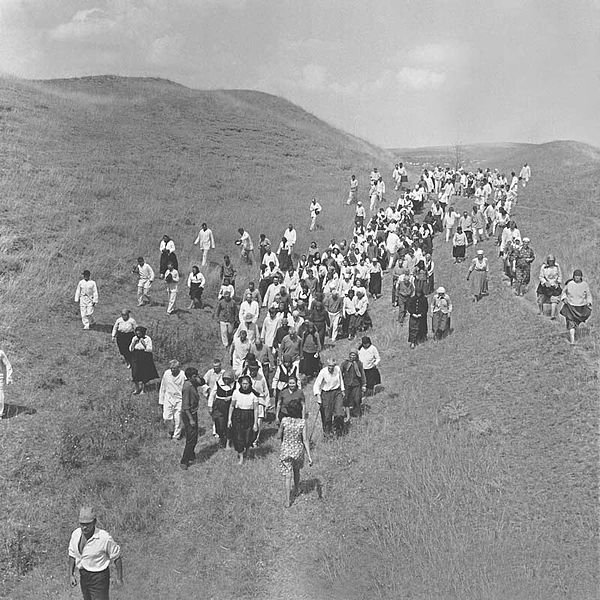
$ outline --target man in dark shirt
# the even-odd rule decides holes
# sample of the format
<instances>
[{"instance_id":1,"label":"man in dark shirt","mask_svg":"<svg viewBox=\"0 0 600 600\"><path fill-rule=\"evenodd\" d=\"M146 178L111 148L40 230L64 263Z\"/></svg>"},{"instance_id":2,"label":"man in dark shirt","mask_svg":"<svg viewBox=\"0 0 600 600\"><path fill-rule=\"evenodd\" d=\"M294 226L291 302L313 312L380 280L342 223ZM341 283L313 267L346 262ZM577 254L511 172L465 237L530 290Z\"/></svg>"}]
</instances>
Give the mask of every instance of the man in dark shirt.
<instances>
[{"instance_id":1,"label":"man in dark shirt","mask_svg":"<svg viewBox=\"0 0 600 600\"><path fill-rule=\"evenodd\" d=\"M347 422L352 412L356 416L361 416L361 411L362 395L366 390L366 377L362 363L359 359L357 351L350 351L348 359L344 361L341 365L342 376L345 384L345 392L344 405Z\"/></svg>"},{"instance_id":2,"label":"man in dark shirt","mask_svg":"<svg viewBox=\"0 0 600 600\"><path fill-rule=\"evenodd\" d=\"M225 291L223 298L220 299L215 310L215 319L219 321L220 327L221 340L224 347L228 348L232 341L237 315L237 307L235 301L232 299L229 291Z\"/></svg>"},{"instance_id":3,"label":"man in dark shirt","mask_svg":"<svg viewBox=\"0 0 600 600\"><path fill-rule=\"evenodd\" d=\"M185 371L186 380L183 384L182 391L181 419L184 426L186 442L182 458L180 464L180 469L187 470L189 465L195 463L195 454L194 450L198 440L198 407L200 399L198 391L198 387L204 385L204 380L200 377L197 369L189 366Z\"/></svg>"}]
</instances>

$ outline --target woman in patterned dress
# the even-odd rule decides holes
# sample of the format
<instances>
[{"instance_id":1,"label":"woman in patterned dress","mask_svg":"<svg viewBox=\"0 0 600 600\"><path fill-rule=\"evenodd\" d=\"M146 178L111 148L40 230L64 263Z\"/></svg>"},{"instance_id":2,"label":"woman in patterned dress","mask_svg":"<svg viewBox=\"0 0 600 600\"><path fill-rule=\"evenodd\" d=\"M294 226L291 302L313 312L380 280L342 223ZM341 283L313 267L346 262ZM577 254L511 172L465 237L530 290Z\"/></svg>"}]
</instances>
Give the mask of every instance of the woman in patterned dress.
<instances>
[{"instance_id":1,"label":"woman in patterned dress","mask_svg":"<svg viewBox=\"0 0 600 600\"><path fill-rule=\"evenodd\" d=\"M306 420L302 418L303 410L300 401L292 400L287 407L287 416L283 417L279 429L278 436L282 441L280 456L280 465L281 471L284 476L284 504L286 508L291 506L293 498L297 493L300 480L300 470L303 464L305 452L310 466L312 462L306 428Z\"/></svg>"}]
</instances>

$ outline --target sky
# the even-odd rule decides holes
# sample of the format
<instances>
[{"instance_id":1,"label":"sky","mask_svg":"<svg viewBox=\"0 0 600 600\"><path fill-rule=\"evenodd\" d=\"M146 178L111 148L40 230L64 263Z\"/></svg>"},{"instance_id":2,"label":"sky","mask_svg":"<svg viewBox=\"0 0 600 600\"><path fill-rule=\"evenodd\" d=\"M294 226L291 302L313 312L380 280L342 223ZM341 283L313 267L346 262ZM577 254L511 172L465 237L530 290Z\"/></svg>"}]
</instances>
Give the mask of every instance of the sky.
<instances>
[{"instance_id":1,"label":"sky","mask_svg":"<svg viewBox=\"0 0 600 600\"><path fill-rule=\"evenodd\" d=\"M100 74L164 77L197 89L235 88L255 89L283 96L330 123L384 147L407 147L483 142L542 142L557 139L573 139L600 146L600 0L278 0L0 0L0 73L39 79Z\"/></svg>"}]
</instances>

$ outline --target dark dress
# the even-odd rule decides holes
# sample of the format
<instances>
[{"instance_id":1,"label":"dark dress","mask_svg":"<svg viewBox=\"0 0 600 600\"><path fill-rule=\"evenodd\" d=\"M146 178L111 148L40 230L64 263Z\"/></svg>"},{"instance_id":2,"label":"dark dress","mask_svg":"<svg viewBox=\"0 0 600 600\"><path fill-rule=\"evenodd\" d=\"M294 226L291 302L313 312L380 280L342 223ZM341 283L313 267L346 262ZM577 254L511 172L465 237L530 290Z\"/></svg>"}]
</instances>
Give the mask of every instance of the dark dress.
<instances>
[{"instance_id":1,"label":"dark dress","mask_svg":"<svg viewBox=\"0 0 600 600\"><path fill-rule=\"evenodd\" d=\"M373 296L381 296L382 282L381 272L371 272L370 276L369 287L369 293Z\"/></svg>"},{"instance_id":2,"label":"dark dress","mask_svg":"<svg viewBox=\"0 0 600 600\"><path fill-rule=\"evenodd\" d=\"M416 344L426 340L428 328L427 326L428 310L428 302L426 296L419 296L415 295L410 298L407 303L407 310L410 315L409 324L409 330L408 341L412 344ZM420 313L420 317L416 318L411 315Z\"/></svg>"},{"instance_id":3,"label":"dark dress","mask_svg":"<svg viewBox=\"0 0 600 600\"><path fill-rule=\"evenodd\" d=\"M154 364L152 352L148 352L144 350L137 350L133 349L131 357L131 362L132 380L135 382L139 382L146 383L152 380L160 378Z\"/></svg>"},{"instance_id":4,"label":"dark dress","mask_svg":"<svg viewBox=\"0 0 600 600\"><path fill-rule=\"evenodd\" d=\"M175 270L178 270L178 260L175 252L170 252L167 250L162 250L160 257L160 261L159 272L163 276L167 269L168 263L172 263Z\"/></svg>"},{"instance_id":5,"label":"dark dress","mask_svg":"<svg viewBox=\"0 0 600 600\"><path fill-rule=\"evenodd\" d=\"M134 332L123 332L117 331L116 338L116 342L120 353L123 357L128 365L131 364L132 353L129 349L133 338L135 334Z\"/></svg>"},{"instance_id":6,"label":"dark dress","mask_svg":"<svg viewBox=\"0 0 600 600\"><path fill-rule=\"evenodd\" d=\"M256 438L256 433L253 429L254 423L254 408L245 409L236 407L233 409L231 423L231 440L236 451L241 454L248 450L252 445ZM234 399L237 394L248 394L253 396L256 401L256 396L251 388L245 393L242 389L234 391Z\"/></svg>"}]
</instances>

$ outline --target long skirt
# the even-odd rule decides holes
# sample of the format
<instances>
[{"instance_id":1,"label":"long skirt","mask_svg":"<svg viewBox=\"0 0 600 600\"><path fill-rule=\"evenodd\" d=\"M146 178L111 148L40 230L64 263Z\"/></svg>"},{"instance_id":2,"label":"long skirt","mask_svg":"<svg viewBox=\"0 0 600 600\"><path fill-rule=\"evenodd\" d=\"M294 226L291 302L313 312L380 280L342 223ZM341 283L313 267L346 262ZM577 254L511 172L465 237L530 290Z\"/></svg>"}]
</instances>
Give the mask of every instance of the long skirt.
<instances>
[{"instance_id":1,"label":"long skirt","mask_svg":"<svg viewBox=\"0 0 600 600\"><path fill-rule=\"evenodd\" d=\"M178 270L178 260L176 254L173 252L170 253L166 252L162 252L160 256L159 269L160 274L163 276L167 269L168 263L172 263L174 268L174 269Z\"/></svg>"},{"instance_id":2,"label":"long skirt","mask_svg":"<svg viewBox=\"0 0 600 600\"><path fill-rule=\"evenodd\" d=\"M487 272L482 270L473 270L470 275L470 285L471 293L478 298L487 293Z\"/></svg>"},{"instance_id":3,"label":"long skirt","mask_svg":"<svg viewBox=\"0 0 600 600\"><path fill-rule=\"evenodd\" d=\"M190 298L193 302L195 307L202 307L202 296L204 289L199 283L193 283L192 281L190 289Z\"/></svg>"},{"instance_id":4,"label":"long skirt","mask_svg":"<svg viewBox=\"0 0 600 600\"><path fill-rule=\"evenodd\" d=\"M254 423L254 409L244 409L234 408L232 415L231 440L237 453L242 453L251 447L256 437L256 433L253 429Z\"/></svg>"},{"instance_id":5,"label":"long skirt","mask_svg":"<svg viewBox=\"0 0 600 600\"><path fill-rule=\"evenodd\" d=\"M374 390L375 386L381 384L381 376L379 371L376 366L369 369L365 369L366 383L366 388L369 390Z\"/></svg>"},{"instance_id":6,"label":"long skirt","mask_svg":"<svg viewBox=\"0 0 600 600\"><path fill-rule=\"evenodd\" d=\"M300 366L300 372L305 375L309 377L315 376L320 370L321 365L319 355L315 356L315 353L309 352L303 352L303 354Z\"/></svg>"},{"instance_id":7,"label":"long skirt","mask_svg":"<svg viewBox=\"0 0 600 600\"><path fill-rule=\"evenodd\" d=\"M152 380L160 378L159 376L154 363L152 353L141 350L134 350L132 353L131 360L132 380L135 382L139 382L146 383Z\"/></svg>"},{"instance_id":8,"label":"long skirt","mask_svg":"<svg viewBox=\"0 0 600 600\"><path fill-rule=\"evenodd\" d=\"M432 333L439 339L444 337L448 334L450 327L450 316L441 312L442 311L435 311L432 316Z\"/></svg>"},{"instance_id":9,"label":"long skirt","mask_svg":"<svg viewBox=\"0 0 600 600\"><path fill-rule=\"evenodd\" d=\"M581 306L574 306L564 302L563 306L560 311L560 314L565 317L566 321L567 329L575 329L589 318L591 314L591 310L587 305Z\"/></svg>"},{"instance_id":10,"label":"long skirt","mask_svg":"<svg viewBox=\"0 0 600 600\"><path fill-rule=\"evenodd\" d=\"M432 275L428 275L427 279L426 286L425 294L428 295L434 292L434 274L430 274Z\"/></svg>"},{"instance_id":11,"label":"long skirt","mask_svg":"<svg viewBox=\"0 0 600 600\"><path fill-rule=\"evenodd\" d=\"M409 322L409 332L408 339L409 343L413 344L419 343L427 339L427 316L416 318L410 315Z\"/></svg>"},{"instance_id":12,"label":"long skirt","mask_svg":"<svg viewBox=\"0 0 600 600\"><path fill-rule=\"evenodd\" d=\"M132 340L134 336L134 332L117 332L116 337L117 346L121 355L122 355L128 365L131 364L131 360L132 354L129 349Z\"/></svg>"},{"instance_id":13,"label":"long skirt","mask_svg":"<svg viewBox=\"0 0 600 600\"><path fill-rule=\"evenodd\" d=\"M466 253L466 246L453 246L452 252L452 256L455 258L464 258Z\"/></svg>"},{"instance_id":14,"label":"long skirt","mask_svg":"<svg viewBox=\"0 0 600 600\"><path fill-rule=\"evenodd\" d=\"M369 293L374 296L378 296L381 295L382 283L382 278L380 272L371 273L369 284Z\"/></svg>"},{"instance_id":15,"label":"long skirt","mask_svg":"<svg viewBox=\"0 0 600 600\"><path fill-rule=\"evenodd\" d=\"M362 400L362 390L360 385L346 386L343 405L351 409L351 410L360 411L361 404Z\"/></svg>"}]
</instances>

